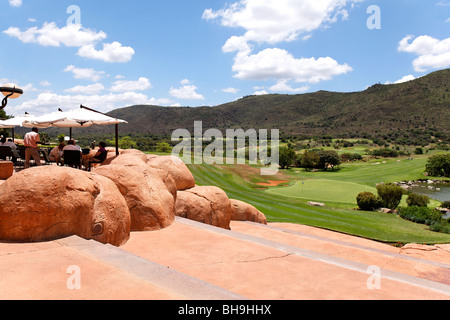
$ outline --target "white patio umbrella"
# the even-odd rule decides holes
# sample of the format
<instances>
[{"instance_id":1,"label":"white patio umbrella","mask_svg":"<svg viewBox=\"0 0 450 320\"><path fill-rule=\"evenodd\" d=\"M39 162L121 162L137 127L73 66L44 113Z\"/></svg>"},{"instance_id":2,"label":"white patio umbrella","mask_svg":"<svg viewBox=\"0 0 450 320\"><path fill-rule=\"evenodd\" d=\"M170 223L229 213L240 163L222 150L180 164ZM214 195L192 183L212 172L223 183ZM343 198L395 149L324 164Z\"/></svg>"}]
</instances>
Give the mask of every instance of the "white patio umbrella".
<instances>
[{"instance_id":1,"label":"white patio umbrella","mask_svg":"<svg viewBox=\"0 0 450 320\"><path fill-rule=\"evenodd\" d=\"M73 110L66 112L57 112L42 116L33 118L29 121L27 121L23 124L27 127L50 128L50 127L69 128L74 128L89 127L95 125L108 125L115 124L126 123L126 121L118 119L99 113L84 108L82 109Z\"/></svg>"},{"instance_id":2,"label":"white patio umbrella","mask_svg":"<svg viewBox=\"0 0 450 320\"><path fill-rule=\"evenodd\" d=\"M35 118L33 116L26 114L26 115L9 119L7 120L1 120L0 123L0 129L12 129L12 137L14 141L14 129L17 127L24 127L24 124L28 122Z\"/></svg>"},{"instance_id":3,"label":"white patio umbrella","mask_svg":"<svg viewBox=\"0 0 450 320\"><path fill-rule=\"evenodd\" d=\"M64 112L61 111L38 117L36 117L24 122L24 126L28 127L47 128L53 127L64 128L84 128L96 125L109 125L116 124L116 152L118 155L118 125L121 123L127 123L125 120L117 119L83 106L81 106L80 109Z\"/></svg>"}]
</instances>

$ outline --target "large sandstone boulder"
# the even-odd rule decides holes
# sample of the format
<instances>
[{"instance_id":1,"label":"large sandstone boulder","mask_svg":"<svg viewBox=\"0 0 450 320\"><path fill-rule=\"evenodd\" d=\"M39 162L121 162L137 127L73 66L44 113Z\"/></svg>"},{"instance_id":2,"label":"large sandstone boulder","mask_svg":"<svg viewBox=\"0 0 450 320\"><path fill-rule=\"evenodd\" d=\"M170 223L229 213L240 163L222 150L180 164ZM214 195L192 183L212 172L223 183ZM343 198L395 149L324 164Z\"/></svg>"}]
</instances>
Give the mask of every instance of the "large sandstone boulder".
<instances>
[{"instance_id":1,"label":"large sandstone boulder","mask_svg":"<svg viewBox=\"0 0 450 320\"><path fill-rule=\"evenodd\" d=\"M151 167L146 164L147 158L143 152L130 150L129 152L125 151L113 160L107 165L102 165L91 172L107 177L114 182L125 199L131 214L131 231L150 231L159 230L168 227L174 222L175 216L175 202L176 192L175 183L170 175L157 169Z\"/></svg>"},{"instance_id":2,"label":"large sandstone boulder","mask_svg":"<svg viewBox=\"0 0 450 320\"><path fill-rule=\"evenodd\" d=\"M263 224L267 224L267 220L265 215L253 206L247 203L234 199L230 199L231 205L231 220L236 221L247 221L259 223Z\"/></svg>"},{"instance_id":3,"label":"large sandstone boulder","mask_svg":"<svg viewBox=\"0 0 450 320\"><path fill-rule=\"evenodd\" d=\"M184 190L189 189L195 187L195 180L192 174L189 169L180 158L172 156L167 156L147 155L147 164L152 167L157 168L169 173L175 181L177 186L177 190Z\"/></svg>"},{"instance_id":4,"label":"large sandstone boulder","mask_svg":"<svg viewBox=\"0 0 450 320\"><path fill-rule=\"evenodd\" d=\"M8 161L0 161L0 180L6 180L10 178L13 175L14 171L14 166L12 162Z\"/></svg>"},{"instance_id":5,"label":"large sandstone boulder","mask_svg":"<svg viewBox=\"0 0 450 320\"><path fill-rule=\"evenodd\" d=\"M16 174L0 186L0 240L26 242L48 241L76 235L86 239L92 239L103 243L107 243L117 246L124 244L129 238L131 221L128 206L115 184L109 179L102 176L74 169L55 166L46 166L28 169Z\"/></svg>"},{"instance_id":6,"label":"large sandstone boulder","mask_svg":"<svg viewBox=\"0 0 450 320\"><path fill-rule=\"evenodd\" d=\"M206 223L218 227L226 229L230 229L231 211L231 204L229 199L225 192L219 188L215 187L204 187L196 186L196 187L182 191L178 191L178 193L176 204L176 215L182 217L200 222Z\"/></svg>"}]
</instances>

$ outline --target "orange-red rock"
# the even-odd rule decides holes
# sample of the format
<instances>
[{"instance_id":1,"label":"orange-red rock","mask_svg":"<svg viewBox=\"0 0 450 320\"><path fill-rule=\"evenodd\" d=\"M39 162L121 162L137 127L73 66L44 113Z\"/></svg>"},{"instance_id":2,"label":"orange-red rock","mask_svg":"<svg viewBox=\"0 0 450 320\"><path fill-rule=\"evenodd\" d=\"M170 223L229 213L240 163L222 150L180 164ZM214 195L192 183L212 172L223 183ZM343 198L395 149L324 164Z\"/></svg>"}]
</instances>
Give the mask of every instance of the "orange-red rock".
<instances>
[{"instance_id":1,"label":"orange-red rock","mask_svg":"<svg viewBox=\"0 0 450 320\"><path fill-rule=\"evenodd\" d=\"M0 161L0 180L6 180L10 178L13 175L14 171L14 166L12 162L8 161Z\"/></svg>"},{"instance_id":2,"label":"orange-red rock","mask_svg":"<svg viewBox=\"0 0 450 320\"><path fill-rule=\"evenodd\" d=\"M247 203L234 199L230 199L231 205L231 220L236 221L247 221L259 223L263 224L267 224L267 220L265 215L253 206Z\"/></svg>"},{"instance_id":3,"label":"orange-red rock","mask_svg":"<svg viewBox=\"0 0 450 320\"><path fill-rule=\"evenodd\" d=\"M230 229L231 213L231 204L229 199L225 192L220 188L209 186L196 186L196 187L182 191L178 191L176 207L176 214L193 220L206 223L218 227L226 229Z\"/></svg>"},{"instance_id":4,"label":"orange-red rock","mask_svg":"<svg viewBox=\"0 0 450 320\"><path fill-rule=\"evenodd\" d=\"M119 246L125 243L129 239L131 219L127 204L116 186L112 181L101 176L74 169L55 166L46 166L29 169L17 173L0 186L0 239L6 241L32 242L53 240L75 235L88 239Z\"/></svg>"},{"instance_id":5,"label":"orange-red rock","mask_svg":"<svg viewBox=\"0 0 450 320\"><path fill-rule=\"evenodd\" d=\"M184 190L195 187L195 180L192 174L189 169L182 160L176 157L171 156L167 156L147 155L147 164L152 167L157 168L170 173L175 181L177 186L177 190Z\"/></svg>"},{"instance_id":6,"label":"orange-red rock","mask_svg":"<svg viewBox=\"0 0 450 320\"><path fill-rule=\"evenodd\" d=\"M121 154L108 165L103 165L95 169L93 172L111 179L116 185L125 199L131 214L131 231L150 231L162 229L171 225L175 218L175 199L171 191L167 187L166 183L170 183L170 179L165 183L161 177L162 174L156 169L150 167L139 160L142 159L140 154Z\"/></svg>"}]
</instances>

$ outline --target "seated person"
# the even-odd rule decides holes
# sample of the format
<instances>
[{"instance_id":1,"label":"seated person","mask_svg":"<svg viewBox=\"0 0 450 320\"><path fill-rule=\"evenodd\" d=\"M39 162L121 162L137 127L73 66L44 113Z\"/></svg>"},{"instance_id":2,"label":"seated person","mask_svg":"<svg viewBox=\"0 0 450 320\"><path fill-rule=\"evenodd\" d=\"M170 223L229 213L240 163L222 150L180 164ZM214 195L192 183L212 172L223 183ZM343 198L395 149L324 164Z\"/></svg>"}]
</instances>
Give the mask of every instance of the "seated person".
<instances>
[{"instance_id":1,"label":"seated person","mask_svg":"<svg viewBox=\"0 0 450 320\"><path fill-rule=\"evenodd\" d=\"M50 162L51 161L55 162L59 165L60 163L62 166L63 162L63 151L65 147L65 143L63 142L57 147L53 148L49 155Z\"/></svg>"},{"instance_id":2,"label":"seated person","mask_svg":"<svg viewBox=\"0 0 450 320\"><path fill-rule=\"evenodd\" d=\"M15 143L14 143L12 139L8 139L8 141L6 141L6 138L2 138L0 142L0 146L8 146L12 148L13 149L17 149L17 147Z\"/></svg>"},{"instance_id":3,"label":"seated person","mask_svg":"<svg viewBox=\"0 0 450 320\"><path fill-rule=\"evenodd\" d=\"M75 140L69 140L68 143L68 145L64 147L63 151L69 150L69 151L71 150L76 151L80 151L81 153L81 149L78 145L77 147Z\"/></svg>"},{"instance_id":4,"label":"seated person","mask_svg":"<svg viewBox=\"0 0 450 320\"><path fill-rule=\"evenodd\" d=\"M100 141L99 146L100 147L97 153L91 158L86 160L85 167L90 172L92 163L103 163L107 158L108 151L106 149L105 150L106 146L105 142L101 142Z\"/></svg>"},{"instance_id":5,"label":"seated person","mask_svg":"<svg viewBox=\"0 0 450 320\"><path fill-rule=\"evenodd\" d=\"M0 146L10 147L13 150L17 150L17 146L14 143L12 139L8 139L8 141L7 142L5 137L2 137L0 141ZM17 158L13 156L12 159L13 162L16 162L17 160ZM6 160L6 157L5 157L1 160Z\"/></svg>"}]
</instances>

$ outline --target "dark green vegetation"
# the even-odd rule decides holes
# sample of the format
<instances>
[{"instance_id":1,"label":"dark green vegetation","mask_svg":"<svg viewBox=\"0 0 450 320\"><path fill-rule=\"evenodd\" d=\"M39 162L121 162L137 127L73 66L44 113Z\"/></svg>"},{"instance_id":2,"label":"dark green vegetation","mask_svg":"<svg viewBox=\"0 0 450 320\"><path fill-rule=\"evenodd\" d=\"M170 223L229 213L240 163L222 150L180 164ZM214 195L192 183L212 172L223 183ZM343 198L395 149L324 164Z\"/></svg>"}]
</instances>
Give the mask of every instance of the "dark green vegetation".
<instances>
[{"instance_id":1,"label":"dark green vegetation","mask_svg":"<svg viewBox=\"0 0 450 320\"><path fill-rule=\"evenodd\" d=\"M450 234L450 225L447 220L442 218L442 213L438 211L431 208L420 206L408 206L410 207L400 208L399 211L399 216L404 219L429 226L431 231L445 233Z\"/></svg>"},{"instance_id":2,"label":"dark green vegetation","mask_svg":"<svg viewBox=\"0 0 450 320\"><path fill-rule=\"evenodd\" d=\"M426 168L428 173L432 176L445 177L450 177L450 153L448 154L436 155L431 157L428 161L427 166Z\"/></svg>"},{"instance_id":3,"label":"dark green vegetation","mask_svg":"<svg viewBox=\"0 0 450 320\"><path fill-rule=\"evenodd\" d=\"M295 95L279 95L249 96L233 102L213 107L191 108L186 107L174 108L151 106L135 106L116 110L110 113L112 116L127 120L129 124L120 126L121 135L164 135L170 137L173 131L180 128L187 129L193 134L194 121L203 121L203 129L215 128L223 130L231 128L254 129L279 129L284 137L316 137L330 136L337 138L362 138L371 139L378 144L414 145L419 146L438 141L449 142L450 104L450 69L446 69L406 83L391 85L375 85L362 92L340 93L322 91L314 93ZM95 134L105 133L106 128L93 128L86 131Z\"/></svg>"}]
</instances>

